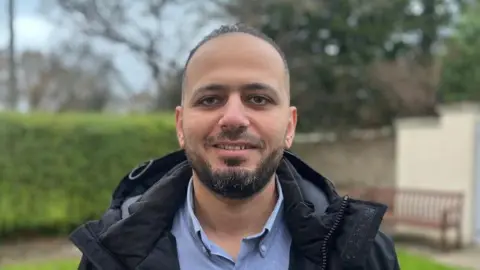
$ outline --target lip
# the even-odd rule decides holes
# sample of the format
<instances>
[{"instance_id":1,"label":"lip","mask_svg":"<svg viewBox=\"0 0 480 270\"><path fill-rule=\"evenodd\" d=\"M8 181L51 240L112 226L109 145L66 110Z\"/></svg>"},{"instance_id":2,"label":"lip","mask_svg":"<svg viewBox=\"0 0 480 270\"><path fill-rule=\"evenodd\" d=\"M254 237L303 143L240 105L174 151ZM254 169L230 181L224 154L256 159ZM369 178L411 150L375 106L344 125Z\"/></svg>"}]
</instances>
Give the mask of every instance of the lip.
<instances>
[{"instance_id":1,"label":"lip","mask_svg":"<svg viewBox=\"0 0 480 270\"><path fill-rule=\"evenodd\" d=\"M250 143L246 142L243 142L237 141L235 142L218 142L212 145L211 146L211 147L214 151L218 153L219 156L228 158L229 157L242 157L246 155L247 155L253 151L258 150L258 147ZM232 146L246 146L246 148L244 149L226 149L217 147L217 145L223 145L221 144Z\"/></svg>"},{"instance_id":2,"label":"lip","mask_svg":"<svg viewBox=\"0 0 480 270\"><path fill-rule=\"evenodd\" d=\"M246 160L248 156L252 154L253 151L255 151L255 149L234 150L228 150L214 147L213 150L216 156L220 158L220 159L237 158Z\"/></svg>"},{"instance_id":3,"label":"lip","mask_svg":"<svg viewBox=\"0 0 480 270\"><path fill-rule=\"evenodd\" d=\"M236 151L249 150L253 150L258 148L257 145L252 144L252 143L241 141L229 142L231 141L219 141L221 142L217 142L211 145L214 148L224 150ZM236 147L245 147L245 149L235 150L225 149L218 147L220 145L224 145Z\"/></svg>"}]
</instances>

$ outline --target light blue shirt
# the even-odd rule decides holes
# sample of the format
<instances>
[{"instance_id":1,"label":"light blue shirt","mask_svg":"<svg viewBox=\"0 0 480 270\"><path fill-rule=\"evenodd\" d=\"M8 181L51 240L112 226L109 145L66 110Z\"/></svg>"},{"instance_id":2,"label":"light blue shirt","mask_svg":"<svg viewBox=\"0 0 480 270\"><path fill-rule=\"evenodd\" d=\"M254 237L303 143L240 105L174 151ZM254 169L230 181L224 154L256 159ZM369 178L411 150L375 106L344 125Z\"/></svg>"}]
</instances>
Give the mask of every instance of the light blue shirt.
<instances>
[{"instance_id":1,"label":"light blue shirt","mask_svg":"<svg viewBox=\"0 0 480 270\"><path fill-rule=\"evenodd\" d=\"M267 221L261 233L247 237L242 240L240 251L236 261L217 245L210 241L202 229L200 224L193 211L193 186L191 180L188 186L187 196L185 204L177 213L174 219L172 230L172 234L176 237L178 256L181 270L252 270L256 269L267 270L287 270L289 265L291 238L290 234L283 219L283 195L281 187L277 179L278 200L271 215Z\"/></svg>"}]
</instances>

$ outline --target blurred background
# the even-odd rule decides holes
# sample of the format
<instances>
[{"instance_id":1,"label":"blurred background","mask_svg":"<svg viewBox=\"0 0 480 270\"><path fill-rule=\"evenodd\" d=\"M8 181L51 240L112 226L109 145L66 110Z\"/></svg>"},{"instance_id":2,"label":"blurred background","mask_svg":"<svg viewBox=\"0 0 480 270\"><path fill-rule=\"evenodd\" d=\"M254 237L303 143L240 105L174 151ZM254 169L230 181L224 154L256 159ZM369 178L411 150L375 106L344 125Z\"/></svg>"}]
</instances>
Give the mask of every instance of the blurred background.
<instances>
[{"instance_id":1,"label":"blurred background","mask_svg":"<svg viewBox=\"0 0 480 270\"><path fill-rule=\"evenodd\" d=\"M226 23L242 22L258 28L276 41L286 54L291 73L292 103L299 108L298 132L293 151L336 184L341 194L383 202L391 207L382 226L398 243L402 269L480 269L480 157L480 125L480 16L480 2L476 0L137 0L98 1L93 0L0 0L0 269L76 269L79 253L66 241L69 231L85 221L98 218L108 206L112 190L127 172L141 162L177 149L172 110L179 103L182 68L190 49L214 28Z\"/></svg>"}]
</instances>

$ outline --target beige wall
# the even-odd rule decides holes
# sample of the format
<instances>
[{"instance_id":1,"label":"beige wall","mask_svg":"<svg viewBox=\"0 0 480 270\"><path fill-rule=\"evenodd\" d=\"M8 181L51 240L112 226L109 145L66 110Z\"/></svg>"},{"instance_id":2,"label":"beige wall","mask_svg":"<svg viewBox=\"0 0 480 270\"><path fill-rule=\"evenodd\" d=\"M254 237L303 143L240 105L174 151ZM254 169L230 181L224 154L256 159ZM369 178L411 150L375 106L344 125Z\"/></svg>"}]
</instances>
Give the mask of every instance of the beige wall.
<instances>
[{"instance_id":1,"label":"beige wall","mask_svg":"<svg viewBox=\"0 0 480 270\"><path fill-rule=\"evenodd\" d=\"M473 240L473 214L474 154L474 127L478 111L475 106L465 105L445 107L441 108L441 116L437 119L422 118L399 120L396 125L396 183L399 188L405 188L428 189L465 192L465 202L463 212L463 244L471 244ZM397 228L401 232L405 231L434 236L438 239L438 232L402 226ZM454 236L453 231L449 235Z\"/></svg>"},{"instance_id":2,"label":"beige wall","mask_svg":"<svg viewBox=\"0 0 480 270\"><path fill-rule=\"evenodd\" d=\"M291 149L317 171L334 182L336 186L343 188L355 186L374 185L383 185L394 186L395 147L393 138L390 130L378 130L374 131L357 131L340 139L332 134L308 139L298 138Z\"/></svg>"}]
</instances>

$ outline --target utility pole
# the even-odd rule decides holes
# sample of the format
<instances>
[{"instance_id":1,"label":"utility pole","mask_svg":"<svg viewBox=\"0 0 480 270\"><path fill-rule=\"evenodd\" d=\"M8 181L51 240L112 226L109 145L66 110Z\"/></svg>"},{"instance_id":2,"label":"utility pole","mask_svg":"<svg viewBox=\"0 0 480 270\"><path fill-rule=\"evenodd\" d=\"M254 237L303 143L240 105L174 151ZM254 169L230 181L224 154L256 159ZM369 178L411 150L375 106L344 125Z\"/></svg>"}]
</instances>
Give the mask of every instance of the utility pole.
<instances>
[{"instance_id":1,"label":"utility pole","mask_svg":"<svg viewBox=\"0 0 480 270\"><path fill-rule=\"evenodd\" d=\"M8 0L8 7L9 29L9 86L7 94L7 105L10 110L16 110L18 99L17 78L16 73L17 69L16 67L15 52L16 54L15 47L15 31L14 27L15 19L15 0Z\"/></svg>"}]
</instances>

